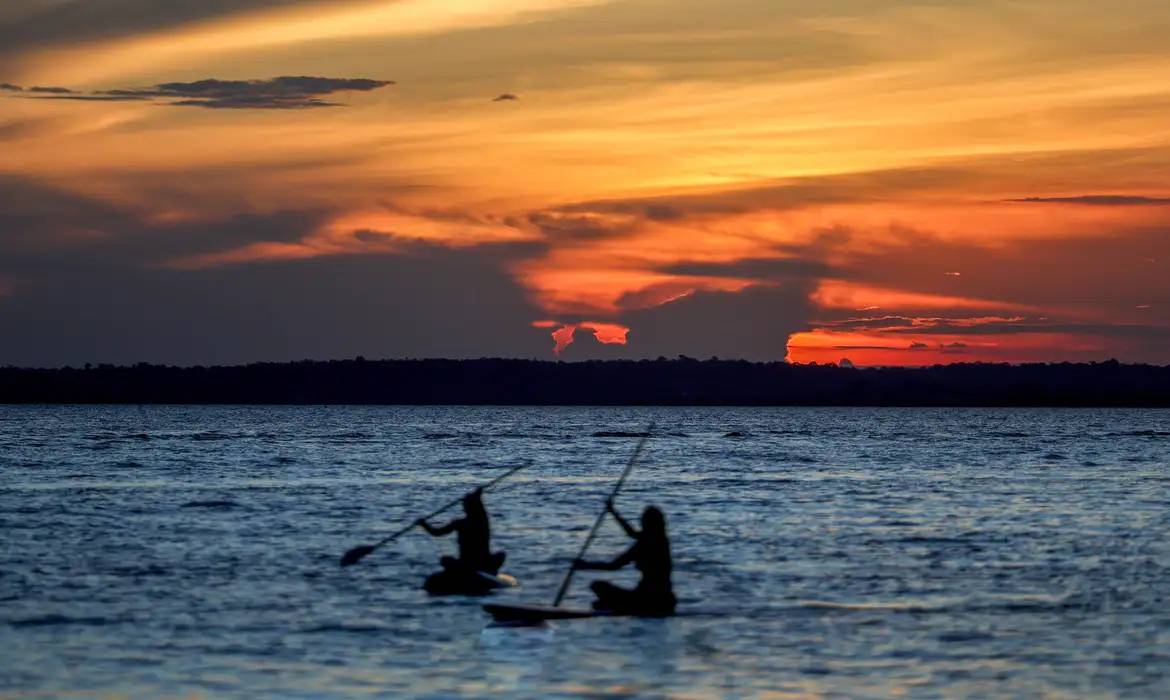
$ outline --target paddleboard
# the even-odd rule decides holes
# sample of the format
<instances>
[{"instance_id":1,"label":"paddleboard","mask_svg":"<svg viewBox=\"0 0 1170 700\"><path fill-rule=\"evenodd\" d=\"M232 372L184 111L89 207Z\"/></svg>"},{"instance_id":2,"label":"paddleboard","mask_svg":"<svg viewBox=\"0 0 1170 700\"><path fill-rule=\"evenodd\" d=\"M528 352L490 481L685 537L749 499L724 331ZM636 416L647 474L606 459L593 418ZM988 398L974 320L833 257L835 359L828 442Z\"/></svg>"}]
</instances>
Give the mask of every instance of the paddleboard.
<instances>
[{"instance_id":1,"label":"paddleboard","mask_svg":"<svg viewBox=\"0 0 1170 700\"><path fill-rule=\"evenodd\" d=\"M448 570L444 570L431 575L424 583L423 588L432 595L484 595L498 589L513 587L519 586L517 579L507 573L491 574L484 572L477 572L473 575L458 574Z\"/></svg>"},{"instance_id":2,"label":"paddleboard","mask_svg":"<svg viewBox=\"0 0 1170 700\"><path fill-rule=\"evenodd\" d=\"M615 616L614 612L585 609L566 608L543 605L509 604L487 604L482 606L485 611L492 616L495 622L519 624L533 624L549 620L560 620Z\"/></svg>"}]
</instances>

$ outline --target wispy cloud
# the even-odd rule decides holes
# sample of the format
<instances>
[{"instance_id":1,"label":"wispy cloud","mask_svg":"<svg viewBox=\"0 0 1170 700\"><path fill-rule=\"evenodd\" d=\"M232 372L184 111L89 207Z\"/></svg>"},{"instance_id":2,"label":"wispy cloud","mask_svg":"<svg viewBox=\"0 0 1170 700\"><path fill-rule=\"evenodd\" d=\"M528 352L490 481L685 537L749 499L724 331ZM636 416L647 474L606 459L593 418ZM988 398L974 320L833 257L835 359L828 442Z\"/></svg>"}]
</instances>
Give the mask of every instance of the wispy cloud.
<instances>
[{"instance_id":1,"label":"wispy cloud","mask_svg":"<svg viewBox=\"0 0 1170 700\"><path fill-rule=\"evenodd\" d=\"M207 79L191 82L168 82L145 88L116 89L80 94L64 88L29 88L30 92L52 93L58 98L85 101L158 101L177 106L192 106L216 109L298 109L337 106L341 103L328 101L324 98L339 92L367 92L394 84L394 81L363 78L336 78L305 76L283 76L264 80L231 80Z\"/></svg>"},{"instance_id":2,"label":"wispy cloud","mask_svg":"<svg viewBox=\"0 0 1170 700\"><path fill-rule=\"evenodd\" d=\"M1097 206L1165 206L1170 205L1170 197L1152 197L1133 195L1109 194L1101 195L1085 195L1062 197L1033 197L1009 199L1004 201L1016 203L1032 203L1073 204Z\"/></svg>"}]
</instances>

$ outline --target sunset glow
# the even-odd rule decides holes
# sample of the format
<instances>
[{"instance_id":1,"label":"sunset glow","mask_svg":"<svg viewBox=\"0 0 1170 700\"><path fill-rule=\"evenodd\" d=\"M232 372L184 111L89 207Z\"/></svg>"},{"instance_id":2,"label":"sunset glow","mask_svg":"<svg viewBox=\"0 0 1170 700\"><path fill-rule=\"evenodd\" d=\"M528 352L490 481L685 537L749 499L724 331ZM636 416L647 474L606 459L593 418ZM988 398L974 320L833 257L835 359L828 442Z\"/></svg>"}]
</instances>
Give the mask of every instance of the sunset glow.
<instances>
[{"instance_id":1,"label":"sunset glow","mask_svg":"<svg viewBox=\"0 0 1170 700\"><path fill-rule=\"evenodd\" d=\"M1115 7L1080 0L933 4L737 0L731 3L581 0L244 2L195 11L147 4L134 22L62 19L46 3L20 0L0 13L0 250L0 328L20 340L0 362L186 359L190 341L135 351L99 343L68 354L69 337L36 334L73 323L57 290L76 288L120 323L137 328L182 308L232 320L260 338L301 338L296 305L329 298L348 311L311 320L321 331L280 347L308 355L496 354L571 359L689 354L870 365L1123 359L1170 363L1170 5L1142 0ZM201 307L206 289L226 287L238 285L232 312ZM260 360L262 343L239 342L225 357Z\"/></svg>"}]
</instances>

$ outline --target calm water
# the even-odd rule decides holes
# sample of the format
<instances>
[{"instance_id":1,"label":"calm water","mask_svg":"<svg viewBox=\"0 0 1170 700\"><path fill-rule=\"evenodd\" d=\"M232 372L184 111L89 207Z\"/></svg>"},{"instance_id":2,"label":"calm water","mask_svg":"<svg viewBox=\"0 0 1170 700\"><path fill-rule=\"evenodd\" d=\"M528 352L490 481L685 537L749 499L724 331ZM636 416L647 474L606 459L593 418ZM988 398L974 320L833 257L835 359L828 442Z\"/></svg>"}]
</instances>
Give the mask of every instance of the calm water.
<instances>
[{"instance_id":1,"label":"calm water","mask_svg":"<svg viewBox=\"0 0 1170 700\"><path fill-rule=\"evenodd\" d=\"M0 407L0 696L149 698L486 697L1023 697L1167 697L1170 688L1170 411L1055 410L227 407ZM347 570L336 563L346 548L376 539L524 459L533 465L487 495L497 539L522 587L493 597L498 601L548 602L636 440L593 436L600 431L642 431L651 419L659 425L618 504L632 517L649 501L666 509L674 545L680 609L691 614L668 620L584 620L533 629L493 629L474 598L428 598L417 586L453 543L413 533ZM613 554L625 543L610 522L591 554ZM589 573L581 573L568 602L587 605ZM632 582L633 572L605 575Z\"/></svg>"}]
</instances>

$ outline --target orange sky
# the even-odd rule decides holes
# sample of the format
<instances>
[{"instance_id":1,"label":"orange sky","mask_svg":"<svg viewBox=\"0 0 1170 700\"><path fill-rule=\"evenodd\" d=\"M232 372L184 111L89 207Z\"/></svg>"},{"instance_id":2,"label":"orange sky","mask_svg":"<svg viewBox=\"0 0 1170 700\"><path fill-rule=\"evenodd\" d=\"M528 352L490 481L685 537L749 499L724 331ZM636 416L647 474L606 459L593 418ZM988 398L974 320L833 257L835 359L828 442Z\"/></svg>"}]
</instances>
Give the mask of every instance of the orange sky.
<instances>
[{"instance_id":1,"label":"orange sky","mask_svg":"<svg viewBox=\"0 0 1170 700\"><path fill-rule=\"evenodd\" d=\"M46 318L37 290L50 285L51 260L130 267L195 285L220 275L287 263L305 271L345 257L387 261L435 249L467 256L517 288L519 327L544 335L545 356L567 359L682 354L885 365L967 361L1125 360L1170 363L1170 4L1146 0L1109 5L1083 0L961 3L645 0L369 0L334 2L256 0L194 14L143 0L139 13L62 20L46 0L16 0L0 12L0 117L0 187L10 187L8 219L0 212L0 248L18 262L0 263L0 319ZM395 81L383 87L324 91L317 106L182 103L179 93L115 100L106 92L204 80L267 80L280 75ZM403 295L403 315L429 297L491 303L467 271ZM391 356L408 350L387 344L353 353ZM71 100L30 87L69 88ZM476 338L463 338L467 356L478 355Z\"/></svg>"}]
</instances>

